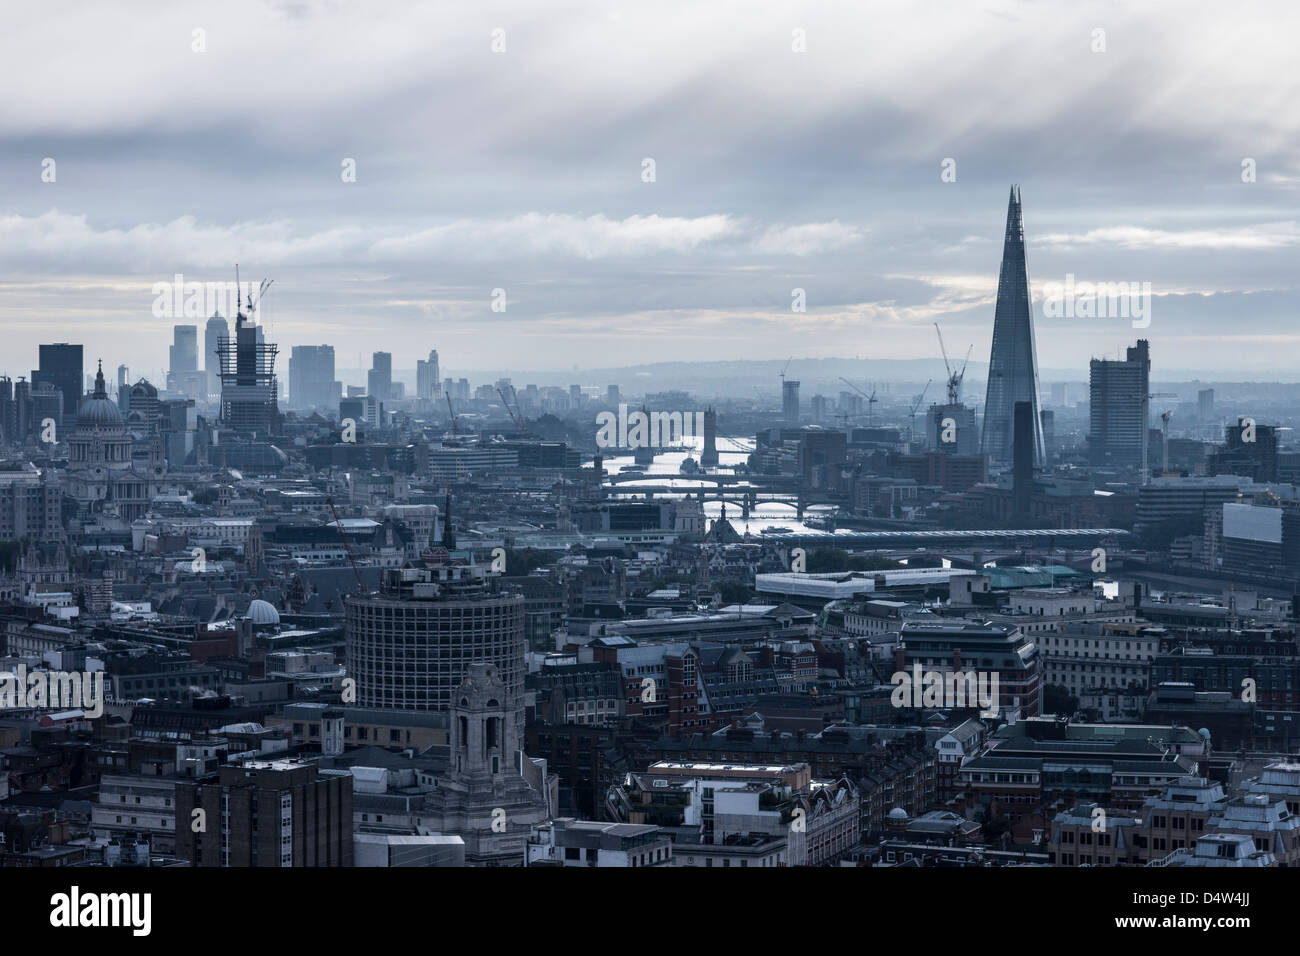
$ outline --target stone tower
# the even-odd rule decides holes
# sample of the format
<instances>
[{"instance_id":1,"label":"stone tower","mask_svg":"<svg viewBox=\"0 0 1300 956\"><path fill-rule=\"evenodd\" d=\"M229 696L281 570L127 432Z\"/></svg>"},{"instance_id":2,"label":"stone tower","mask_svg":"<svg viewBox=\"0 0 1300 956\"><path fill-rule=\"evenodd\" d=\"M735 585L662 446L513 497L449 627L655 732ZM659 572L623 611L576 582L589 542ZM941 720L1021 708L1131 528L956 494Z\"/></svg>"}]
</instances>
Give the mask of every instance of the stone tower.
<instances>
[{"instance_id":1,"label":"stone tower","mask_svg":"<svg viewBox=\"0 0 1300 956\"><path fill-rule=\"evenodd\" d=\"M467 865L522 865L531 828L550 819L550 785L544 767L526 757L521 749L516 704L495 665L487 663L470 664L466 675L453 696L450 711L450 743L448 771L437 779L437 788L427 796L420 822L421 831L459 836L465 841Z\"/></svg>"}]
</instances>

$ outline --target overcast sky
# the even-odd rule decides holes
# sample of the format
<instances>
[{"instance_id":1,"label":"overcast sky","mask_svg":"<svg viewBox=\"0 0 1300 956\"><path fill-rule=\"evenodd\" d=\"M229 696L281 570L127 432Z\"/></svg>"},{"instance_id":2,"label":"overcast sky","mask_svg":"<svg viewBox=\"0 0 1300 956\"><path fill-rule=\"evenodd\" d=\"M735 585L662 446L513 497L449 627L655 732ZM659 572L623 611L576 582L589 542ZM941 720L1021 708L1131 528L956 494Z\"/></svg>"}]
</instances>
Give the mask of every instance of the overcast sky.
<instances>
[{"instance_id":1,"label":"overcast sky","mask_svg":"<svg viewBox=\"0 0 1300 956\"><path fill-rule=\"evenodd\" d=\"M1300 73L1294 57L1300 6L1292 2L817 2L327 2L93 3L8 5L0 41L0 316L4 371L27 375L41 341L84 342L87 358L147 373L165 369L172 324L197 320L154 317L152 286L181 272L189 282L274 277L266 314L284 376L292 344L334 344L340 368L385 348L401 370L435 347L446 369L564 370L691 358L924 357L937 353L932 321L940 321L950 350L987 360L1009 183L1022 184L1031 285L1078 280L1151 283L1151 326L1137 331L1126 319L1047 318L1035 302L1040 366L1072 369L1148 336L1155 366L1205 369L1228 377L1276 377L1300 356L1296 262L1300 261ZM792 289L805 289L807 312L791 312ZM506 311L491 311L495 288L505 289ZM347 159L356 161L356 182L342 181ZM951 157L957 181L941 181Z\"/></svg>"}]
</instances>

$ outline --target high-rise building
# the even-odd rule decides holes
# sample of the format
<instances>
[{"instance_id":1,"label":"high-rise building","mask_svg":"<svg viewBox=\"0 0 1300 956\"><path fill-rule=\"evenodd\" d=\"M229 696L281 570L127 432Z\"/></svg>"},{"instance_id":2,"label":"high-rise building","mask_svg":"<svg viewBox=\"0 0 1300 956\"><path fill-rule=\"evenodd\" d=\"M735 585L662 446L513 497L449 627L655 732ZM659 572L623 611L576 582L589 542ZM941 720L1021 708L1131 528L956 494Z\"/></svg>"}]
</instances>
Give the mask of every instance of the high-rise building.
<instances>
[{"instance_id":1,"label":"high-rise building","mask_svg":"<svg viewBox=\"0 0 1300 956\"><path fill-rule=\"evenodd\" d=\"M218 353L218 345L221 339L229 336L229 326L227 320L215 311L213 315L206 320L204 336L204 365L207 395L216 395L220 390L220 357Z\"/></svg>"},{"instance_id":2,"label":"high-rise building","mask_svg":"<svg viewBox=\"0 0 1300 956\"><path fill-rule=\"evenodd\" d=\"M828 401L824 395L814 395L810 401L810 412L811 418L814 423L822 423L827 417Z\"/></svg>"},{"instance_id":3,"label":"high-rise building","mask_svg":"<svg viewBox=\"0 0 1300 956\"><path fill-rule=\"evenodd\" d=\"M339 401L342 389L342 383L335 379L335 353L332 345L293 346L289 361L289 406L297 409L326 408L333 410Z\"/></svg>"},{"instance_id":4,"label":"high-rise building","mask_svg":"<svg viewBox=\"0 0 1300 956\"><path fill-rule=\"evenodd\" d=\"M1055 452L1055 414L1053 410L1043 409L1040 413L1040 419L1043 437L1045 455L1049 463L1053 459Z\"/></svg>"},{"instance_id":5,"label":"high-rise building","mask_svg":"<svg viewBox=\"0 0 1300 956\"><path fill-rule=\"evenodd\" d=\"M439 356L437 350L430 350L428 360L417 360L417 398L432 400L438 397L440 386Z\"/></svg>"},{"instance_id":6,"label":"high-rise building","mask_svg":"<svg viewBox=\"0 0 1300 956\"><path fill-rule=\"evenodd\" d=\"M618 385L607 385L605 403L613 408L617 408L621 400L620 390Z\"/></svg>"},{"instance_id":7,"label":"high-rise building","mask_svg":"<svg viewBox=\"0 0 1300 956\"><path fill-rule=\"evenodd\" d=\"M522 595L497 591L481 566L437 565L384 570L379 592L346 597L347 673L356 679L358 706L396 710L449 711L453 693L471 663L494 663L518 704L517 723L522 727L526 642Z\"/></svg>"},{"instance_id":8,"label":"high-rise building","mask_svg":"<svg viewBox=\"0 0 1300 956\"><path fill-rule=\"evenodd\" d=\"M168 390L196 396L207 394L207 372L198 368L198 327L191 325L178 325L173 327L173 344L169 350L169 368L166 378L166 386Z\"/></svg>"},{"instance_id":9,"label":"high-rise building","mask_svg":"<svg viewBox=\"0 0 1300 956\"><path fill-rule=\"evenodd\" d=\"M1240 418L1236 423L1225 426L1225 446L1208 457L1207 472L1210 476L1229 475L1249 477L1259 484L1278 481L1278 470L1279 426L1259 424L1250 419Z\"/></svg>"},{"instance_id":10,"label":"high-rise building","mask_svg":"<svg viewBox=\"0 0 1300 956\"><path fill-rule=\"evenodd\" d=\"M1197 394L1198 410L1198 416L1201 421L1210 421L1214 418L1215 396L1215 390L1211 388L1199 390Z\"/></svg>"},{"instance_id":11,"label":"high-rise building","mask_svg":"<svg viewBox=\"0 0 1300 956\"><path fill-rule=\"evenodd\" d=\"M1027 272L1020 188L1011 186L997 296L986 397L981 450L997 463L1008 463L1012 460L1014 404L1019 401L1031 402L1034 462L1041 465L1045 459L1039 417L1040 401L1035 341Z\"/></svg>"},{"instance_id":12,"label":"high-rise building","mask_svg":"<svg viewBox=\"0 0 1300 956\"><path fill-rule=\"evenodd\" d=\"M1144 339L1127 349L1125 361L1094 359L1090 362L1090 401L1089 456L1091 464L1141 468L1148 435L1149 383L1150 363L1148 341Z\"/></svg>"},{"instance_id":13,"label":"high-rise building","mask_svg":"<svg viewBox=\"0 0 1300 956\"><path fill-rule=\"evenodd\" d=\"M274 367L278 348L259 339L259 328L241 311L236 316L235 341L223 336L218 340L217 353L221 393L220 421L224 427L239 433L274 433L279 427L278 389Z\"/></svg>"},{"instance_id":14,"label":"high-rise building","mask_svg":"<svg viewBox=\"0 0 1300 956\"><path fill-rule=\"evenodd\" d=\"M83 347L79 344L58 343L54 344L40 344L39 349L39 369L32 371L31 380L33 388L41 382L49 382L61 396L62 414L59 418L59 425L69 426L75 418L77 408L83 393Z\"/></svg>"},{"instance_id":15,"label":"high-rise building","mask_svg":"<svg viewBox=\"0 0 1300 956\"><path fill-rule=\"evenodd\" d=\"M368 373L367 382L368 394L381 402L389 399L392 391L392 357L390 352L374 352L372 358L372 366Z\"/></svg>"},{"instance_id":16,"label":"high-rise building","mask_svg":"<svg viewBox=\"0 0 1300 956\"><path fill-rule=\"evenodd\" d=\"M800 382L796 380L784 380L782 386L782 410L784 423L793 426L799 422L800 410L799 388Z\"/></svg>"},{"instance_id":17,"label":"high-rise building","mask_svg":"<svg viewBox=\"0 0 1300 956\"><path fill-rule=\"evenodd\" d=\"M198 369L197 337L198 333L197 326L189 325L178 325L173 327L174 342L169 351L169 368L172 373L192 372Z\"/></svg>"},{"instance_id":18,"label":"high-rise building","mask_svg":"<svg viewBox=\"0 0 1300 956\"><path fill-rule=\"evenodd\" d=\"M930 406L926 414L927 448L948 454L967 457L980 455L980 440L975 411L961 403Z\"/></svg>"}]
</instances>

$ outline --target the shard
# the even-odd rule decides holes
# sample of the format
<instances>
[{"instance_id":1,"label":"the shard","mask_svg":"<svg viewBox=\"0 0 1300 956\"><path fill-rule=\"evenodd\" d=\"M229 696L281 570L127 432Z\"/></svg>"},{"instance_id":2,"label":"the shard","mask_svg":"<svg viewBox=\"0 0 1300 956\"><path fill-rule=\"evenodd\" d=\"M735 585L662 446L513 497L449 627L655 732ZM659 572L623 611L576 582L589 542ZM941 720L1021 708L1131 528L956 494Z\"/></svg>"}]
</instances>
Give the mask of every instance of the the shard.
<instances>
[{"instance_id":1,"label":"the shard","mask_svg":"<svg viewBox=\"0 0 1300 956\"><path fill-rule=\"evenodd\" d=\"M1025 252L1021 199L1019 188L1012 185L1007 215L1003 254L997 295L986 397L981 449L994 463L1008 463L1013 460L1014 410L1017 402L1032 403L1033 464L1040 468L1045 461L1041 419L1035 342Z\"/></svg>"}]
</instances>

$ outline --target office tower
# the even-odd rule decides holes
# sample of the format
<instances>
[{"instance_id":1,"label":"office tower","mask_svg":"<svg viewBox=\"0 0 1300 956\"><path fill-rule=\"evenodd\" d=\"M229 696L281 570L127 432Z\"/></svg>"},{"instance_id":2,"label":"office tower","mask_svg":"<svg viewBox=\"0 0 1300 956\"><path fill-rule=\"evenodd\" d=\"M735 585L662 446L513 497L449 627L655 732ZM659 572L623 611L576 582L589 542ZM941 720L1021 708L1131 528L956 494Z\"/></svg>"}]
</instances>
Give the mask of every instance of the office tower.
<instances>
[{"instance_id":1,"label":"office tower","mask_svg":"<svg viewBox=\"0 0 1300 956\"><path fill-rule=\"evenodd\" d=\"M621 401L621 397L620 390L618 385L607 385L605 403L611 407L616 408Z\"/></svg>"},{"instance_id":2,"label":"office tower","mask_svg":"<svg viewBox=\"0 0 1300 956\"><path fill-rule=\"evenodd\" d=\"M810 413L813 422L820 423L827 418L828 401L825 396L819 395L814 395L810 401Z\"/></svg>"},{"instance_id":3,"label":"office tower","mask_svg":"<svg viewBox=\"0 0 1300 956\"><path fill-rule=\"evenodd\" d=\"M1050 389L1052 405L1059 407L1066 407L1068 404L1069 393L1068 388L1068 383L1053 383Z\"/></svg>"},{"instance_id":4,"label":"office tower","mask_svg":"<svg viewBox=\"0 0 1300 956\"><path fill-rule=\"evenodd\" d=\"M215 311L205 324L204 347L204 368L206 372L207 390L209 394L215 394L220 389L220 357L218 353L218 345L221 339L229 336L229 328L227 320Z\"/></svg>"},{"instance_id":5,"label":"office tower","mask_svg":"<svg viewBox=\"0 0 1300 956\"><path fill-rule=\"evenodd\" d=\"M282 756L267 760L250 760L219 766L217 781L179 780L176 785L176 820L191 821L195 809L203 809L207 827L176 826L176 855L198 867L351 867L353 862L352 775L347 771L319 769L318 764L295 757ZM256 333L249 327L250 344L256 345Z\"/></svg>"},{"instance_id":6,"label":"office tower","mask_svg":"<svg viewBox=\"0 0 1300 956\"><path fill-rule=\"evenodd\" d=\"M981 448L996 463L1009 463L1012 459L1014 404L1024 400L1031 404L1034 462L1041 465L1044 455L1038 413L1040 409L1036 352L1025 251L1021 199L1019 187L1011 186L994 321Z\"/></svg>"},{"instance_id":7,"label":"office tower","mask_svg":"<svg viewBox=\"0 0 1300 956\"><path fill-rule=\"evenodd\" d=\"M293 346L289 361L289 406L298 409L323 408L333 409L340 399L342 384L335 379L335 352L333 347L328 345L313 346Z\"/></svg>"},{"instance_id":8,"label":"office tower","mask_svg":"<svg viewBox=\"0 0 1300 956\"><path fill-rule=\"evenodd\" d=\"M178 325L173 327L174 342L169 351L169 369L166 376L166 389L189 395L207 395L207 373L198 367L198 327L190 325Z\"/></svg>"},{"instance_id":9,"label":"office tower","mask_svg":"<svg viewBox=\"0 0 1300 956\"><path fill-rule=\"evenodd\" d=\"M1019 401L1014 404L1013 417L1013 496L1015 513L1018 519L1030 519L1034 464L1037 440L1035 427L1038 423L1033 403L1026 401Z\"/></svg>"},{"instance_id":10,"label":"office tower","mask_svg":"<svg viewBox=\"0 0 1300 956\"><path fill-rule=\"evenodd\" d=\"M782 410L784 423L792 426L798 424L800 412L799 389L800 381L792 380L784 380L782 386Z\"/></svg>"},{"instance_id":11,"label":"office tower","mask_svg":"<svg viewBox=\"0 0 1300 956\"><path fill-rule=\"evenodd\" d=\"M711 407L704 412L703 425L703 448L700 460L701 467L717 467L719 460L716 444L716 411Z\"/></svg>"},{"instance_id":12,"label":"office tower","mask_svg":"<svg viewBox=\"0 0 1300 956\"><path fill-rule=\"evenodd\" d=\"M1148 433L1149 381L1150 366L1148 341L1144 339L1127 349L1125 361L1094 359L1090 362L1090 398L1089 459L1091 464L1139 468L1143 466Z\"/></svg>"},{"instance_id":13,"label":"office tower","mask_svg":"<svg viewBox=\"0 0 1300 956\"><path fill-rule=\"evenodd\" d=\"M40 344L39 349L39 369L32 371L31 382L34 390L39 383L49 382L59 394L61 399L61 414L54 416L60 425L70 425L75 418L77 407L82 396L83 370L83 346L57 342L57 344Z\"/></svg>"},{"instance_id":14,"label":"office tower","mask_svg":"<svg viewBox=\"0 0 1300 956\"><path fill-rule=\"evenodd\" d=\"M961 403L930 406L926 414L927 449L964 457L979 456L980 452L980 437L976 421L975 411Z\"/></svg>"},{"instance_id":15,"label":"office tower","mask_svg":"<svg viewBox=\"0 0 1300 956\"><path fill-rule=\"evenodd\" d=\"M75 416L71 410L63 417L62 395L53 383L45 381L35 383L30 394L32 422L32 429L40 436L44 429L44 425L47 420L53 421L56 426L55 441L59 441L59 433L65 429L61 422L67 420L66 430L70 430L75 420Z\"/></svg>"},{"instance_id":16,"label":"office tower","mask_svg":"<svg viewBox=\"0 0 1300 956\"><path fill-rule=\"evenodd\" d=\"M179 373L192 372L198 369L197 338L198 333L197 326L189 325L178 325L173 327L174 342L169 351L169 369L172 374Z\"/></svg>"},{"instance_id":17,"label":"office tower","mask_svg":"<svg viewBox=\"0 0 1300 956\"><path fill-rule=\"evenodd\" d=\"M1214 416L1215 392L1213 388L1199 390L1197 394L1198 410L1198 418L1203 421L1208 421L1212 420Z\"/></svg>"},{"instance_id":18,"label":"office tower","mask_svg":"<svg viewBox=\"0 0 1300 956\"><path fill-rule=\"evenodd\" d=\"M278 390L274 367L278 347L258 340L258 328L241 310L236 317L234 341L225 336L218 340L217 355L221 394L220 422L223 427L239 433L273 433L279 429Z\"/></svg>"},{"instance_id":19,"label":"office tower","mask_svg":"<svg viewBox=\"0 0 1300 956\"><path fill-rule=\"evenodd\" d=\"M117 369L117 385L119 389L130 384L129 379L129 368L125 365L119 365Z\"/></svg>"},{"instance_id":20,"label":"office tower","mask_svg":"<svg viewBox=\"0 0 1300 956\"><path fill-rule=\"evenodd\" d=\"M582 406L583 400L582 390L580 385L572 384L569 389L570 409L578 409Z\"/></svg>"},{"instance_id":21,"label":"office tower","mask_svg":"<svg viewBox=\"0 0 1300 956\"><path fill-rule=\"evenodd\" d=\"M367 393L379 401L385 401L389 399L392 391L392 357L390 352L374 352L372 358L372 366L368 373L367 382Z\"/></svg>"},{"instance_id":22,"label":"office tower","mask_svg":"<svg viewBox=\"0 0 1300 956\"><path fill-rule=\"evenodd\" d=\"M383 569L379 592L346 597L346 640L347 672L357 680L357 706L396 710L449 711L453 692L472 662L489 662L497 666L516 703L516 717L522 726L526 643L522 594L497 592L482 566L433 565L421 568ZM410 641L409 634L437 635L437 639Z\"/></svg>"},{"instance_id":23,"label":"office tower","mask_svg":"<svg viewBox=\"0 0 1300 956\"><path fill-rule=\"evenodd\" d=\"M427 360L417 360L417 398L432 400L438 397L440 387L438 354L436 350L431 350Z\"/></svg>"},{"instance_id":24,"label":"office tower","mask_svg":"<svg viewBox=\"0 0 1300 956\"><path fill-rule=\"evenodd\" d=\"M1250 424L1245 418L1239 418L1236 423L1225 426L1225 447L1209 456L1207 463L1207 471L1210 476L1233 475L1252 478L1257 484L1278 481L1278 450L1279 442L1278 425Z\"/></svg>"},{"instance_id":25,"label":"office tower","mask_svg":"<svg viewBox=\"0 0 1300 956\"><path fill-rule=\"evenodd\" d=\"M1044 446L1044 450L1047 462L1051 462L1055 453L1055 435L1054 410L1045 409L1040 412L1040 420Z\"/></svg>"}]
</instances>

